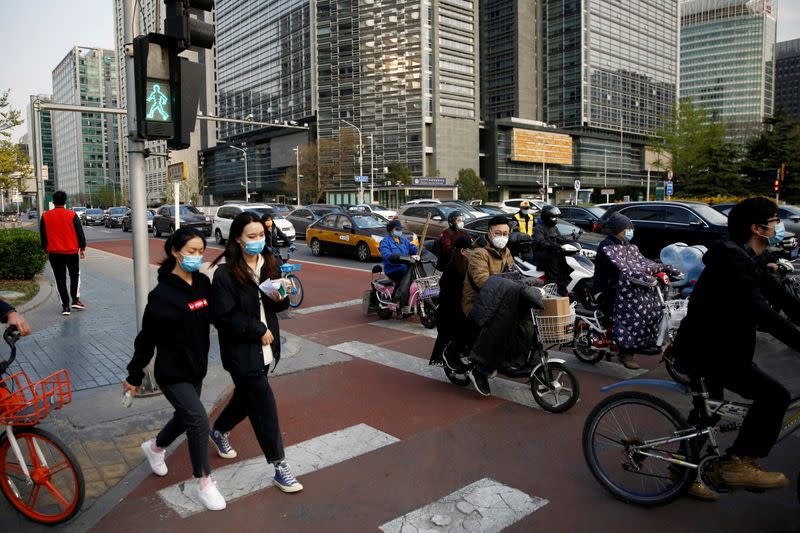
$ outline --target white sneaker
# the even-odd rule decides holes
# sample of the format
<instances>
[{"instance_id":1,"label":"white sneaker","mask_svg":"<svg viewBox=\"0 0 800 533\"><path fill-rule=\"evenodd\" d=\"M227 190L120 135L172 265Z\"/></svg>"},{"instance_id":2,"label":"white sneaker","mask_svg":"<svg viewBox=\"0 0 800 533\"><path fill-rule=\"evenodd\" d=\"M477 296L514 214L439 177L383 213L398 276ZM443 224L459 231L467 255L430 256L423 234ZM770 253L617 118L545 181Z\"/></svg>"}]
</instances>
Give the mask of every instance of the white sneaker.
<instances>
[{"instance_id":1,"label":"white sneaker","mask_svg":"<svg viewBox=\"0 0 800 533\"><path fill-rule=\"evenodd\" d=\"M216 482L213 481L204 488L200 488L198 483L198 498L203 505L210 511L218 511L226 508L226 501L216 486Z\"/></svg>"},{"instance_id":2,"label":"white sneaker","mask_svg":"<svg viewBox=\"0 0 800 533\"><path fill-rule=\"evenodd\" d=\"M151 445L152 439L145 442L141 445L144 454L148 461L153 473L159 476L163 476L167 475L168 471L167 465L165 463L165 450L159 453L152 451Z\"/></svg>"}]
</instances>

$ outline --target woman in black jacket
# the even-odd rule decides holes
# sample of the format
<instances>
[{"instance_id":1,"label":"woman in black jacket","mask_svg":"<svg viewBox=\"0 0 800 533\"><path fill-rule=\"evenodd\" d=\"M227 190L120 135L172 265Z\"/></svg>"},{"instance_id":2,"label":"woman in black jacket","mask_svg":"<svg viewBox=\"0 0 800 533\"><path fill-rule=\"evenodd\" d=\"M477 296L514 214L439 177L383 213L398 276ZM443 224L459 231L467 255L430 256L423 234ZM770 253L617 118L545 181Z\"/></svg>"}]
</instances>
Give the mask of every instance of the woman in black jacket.
<instances>
[{"instance_id":1,"label":"woman in black jacket","mask_svg":"<svg viewBox=\"0 0 800 533\"><path fill-rule=\"evenodd\" d=\"M209 310L210 282L206 276L198 272L206 245L203 236L193 228L184 227L175 231L165 243L165 257L158 270L158 284L149 295L142 322L142 328L135 340L133 357L127 368L129 374L123 385L123 392L134 396L144 377L144 370L157 350L155 365L155 379L164 395L175 409L174 415L155 438L143 443L141 447L154 473L160 476L166 475L165 450L179 435L186 432L190 457L194 476L199 479L198 499L210 510L225 509L225 500L210 477L207 436L209 429L207 413L200 399L202 383L207 371L211 314Z\"/></svg>"},{"instance_id":2,"label":"woman in black jacket","mask_svg":"<svg viewBox=\"0 0 800 533\"><path fill-rule=\"evenodd\" d=\"M213 263L218 266L212 282L213 322L218 331L223 366L231 374L235 387L232 398L214 423L211 438L221 456L228 458L237 456L229 441L229 432L245 418L249 418L257 439L268 462L275 465L274 484L285 492L297 492L303 488L293 475L285 459L275 400L267 376L270 363L280 359L280 334L276 313L289 308L283 280L276 282L284 288L283 294L276 291L263 292L258 286L267 280L279 278L280 273L273 256L264 252L265 244L265 227L256 213L243 212L233 220L224 254Z\"/></svg>"},{"instance_id":3,"label":"woman in black jacket","mask_svg":"<svg viewBox=\"0 0 800 533\"><path fill-rule=\"evenodd\" d=\"M430 364L443 364L452 370L457 370L462 366L458 360L459 355L467 353L473 340L473 336L469 334L473 327L464 315L462 307L463 286L469 258L474 247L470 236L459 236L452 244L452 254L439 283L440 290L437 314L437 329L438 333L431 357ZM445 354L445 347L452 341L460 340L459 346L448 350Z\"/></svg>"}]
</instances>

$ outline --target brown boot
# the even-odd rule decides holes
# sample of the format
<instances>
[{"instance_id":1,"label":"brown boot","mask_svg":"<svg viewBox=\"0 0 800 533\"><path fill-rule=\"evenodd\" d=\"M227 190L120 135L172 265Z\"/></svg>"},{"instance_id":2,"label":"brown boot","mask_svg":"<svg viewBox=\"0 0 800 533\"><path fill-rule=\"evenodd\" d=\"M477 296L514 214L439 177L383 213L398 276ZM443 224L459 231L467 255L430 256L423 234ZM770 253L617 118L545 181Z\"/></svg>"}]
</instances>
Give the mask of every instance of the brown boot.
<instances>
[{"instance_id":1,"label":"brown boot","mask_svg":"<svg viewBox=\"0 0 800 533\"><path fill-rule=\"evenodd\" d=\"M619 361L625 368L633 370L637 370L641 368L635 360L633 354L619 354Z\"/></svg>"},{"instance_id":2,"label":"brown boot","mask_svg":"<svg viewBox=\"0 0 800 533\"><path fill-rule=\"evenodd\" d=\"M712 502L719 500L720 497L718 493L713 491L707 487L698 480L695 480L689 490L687 494L699 500Z\"/></svg>"},{"instance_id":3,"label":"brown boot","mask_svg":"<svg viewBox=\"0 0 800 533\"><path fill-rule=\"evenodd\" d=\"M732 487L737 487L763 489L768 489L784 487L788 485L788 480L784 474L779 472L767 472L761 469L754 458L750 457L739 457L734 455L730 455L720 461L719 471L721 476L725 483Z\"/></svg>"}]
</instances>

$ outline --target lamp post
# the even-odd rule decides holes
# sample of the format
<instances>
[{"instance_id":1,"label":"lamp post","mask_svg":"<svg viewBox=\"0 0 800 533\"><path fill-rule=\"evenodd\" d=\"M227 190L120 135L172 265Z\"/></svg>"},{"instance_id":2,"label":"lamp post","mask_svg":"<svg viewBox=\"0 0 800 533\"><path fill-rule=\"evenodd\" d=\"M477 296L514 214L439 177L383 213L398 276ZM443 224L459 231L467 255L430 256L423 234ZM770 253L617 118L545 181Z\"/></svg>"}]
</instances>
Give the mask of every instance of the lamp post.
<instances>
[{"instance_id":1,"label":"lamp post","mask_svg":"<svg viewBox=\"0 0 800 533\"><path fill-rule=\"evenodd\" d=\"M243 153L244 163L244 177L245 199L245 203L249 203L249 190L248 173L247 150L247 146L245 145L241 148L231 144L228 144L227 146Z\"/></svg>"},{"instance_id":2,"label":"lamp post","mask_svg":"<svg viewBox=\"0 0 800 533\"><path fill-rule=\"evenodd\" d=\"M370 149L371 153L370 162L370 204L375 201L374 196L374 137L371 133L368 137L370 141Z\"/></svg>"},{"instance_id":3,"label":"lamp post","mask_svg":"<svg viewBox=\"0 0 800 533\"><path fill-rule=\"evenodd\" d=\"M355 129L359 135L359 176L363 176L363 156L362 137L362 133L360 128L351 123L344 119L340 119L340 121ZM364 191L363 187L363 183L364 182L360 181L359 196L359 203L364 203L363 200Z\"/></svg>"},{"instance_id":4,"label":"lamp post","mask_svg":"<svg viewBox=\"0 0 800 533\"><path fill-rule=\"evenodd\" d=\"M299 153L300 147L296 146L293 150L296 156L296 183L297 188L296 207L300 207L300 177L299 157Z\"/></svg>"}]
</instances>

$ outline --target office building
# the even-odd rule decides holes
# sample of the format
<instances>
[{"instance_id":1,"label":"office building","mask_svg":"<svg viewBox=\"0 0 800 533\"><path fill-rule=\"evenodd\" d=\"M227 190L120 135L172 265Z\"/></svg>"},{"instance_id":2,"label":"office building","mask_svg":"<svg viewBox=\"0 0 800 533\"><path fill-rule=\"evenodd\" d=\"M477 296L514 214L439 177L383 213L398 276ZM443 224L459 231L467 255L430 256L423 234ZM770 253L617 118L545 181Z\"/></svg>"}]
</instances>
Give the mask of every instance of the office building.
<instances>
[{"instance_id":1,"label":"office building","mask_svg":"<svg viewBox=\"0 0 800 533\"><path fill-rule=\"evenodd\" d=\"M75 202L91 204L99 191L109 187L118 187L120 171L120 132L116 115L95 113L51 112L54 156L54 165L58 169L57 186L72 196ZM77 46L72 48L52 72L53 90L53 101L60 103L83 106L116 108L118 104L117 64L116 53L112 50Z\"/></svg>"},{"instance_id":2,"label":"office building","mask_svg":"<svg viewBox=\"0 0 800 533\"><path fill-rule=\"evenodd\" d=\"M57 173L54 162L53 135L51 114L50 110L42 110L40 113L40 120L39 129L41 137L42 161L42 165L47 168L47 179L43 181L43 185L46 197L50 195L57 189ZM28 152L33 164L37 149L33 126L34 115L32 106L36 100L46 103L52 102L52 95L39 94L41 95L30 95L30 102L26 109L26 122L28 129L29 148Z\"/></svg>"},{"instance_id":3,"label":"office building","mask_svg":"<svg viewBox=\"0 0 800 533\"><path fill-rule=\"evenodd\" d=\"M788 41L777 43L776 58L775 103L774 107L776 113L783 112L795 120L800 120L800 38Z\"/></svg>"},{"instance_id":4,"label":"office building","mask_svg":"<svg viewBox=\"0 0 800 533\"><path fill-rule=\"evenodd\" d=\"M696 105L702 106L725 124L732 139L744 140L760 131L764 118L773 114L774 83L774 54L776 38L776 20L771 0L683 0L681 7L681 97L691 98Z\"/></svg>"},{"instance_id":5,"label":"office building","mask_svg":"<svg viewBox=\"0 0 800 533\"><path fill-rule=\"evenodd\" d=\"M166 201L172 190L166 181L166 170L169 163L186 162L189 181L183 186L182 199L195 202L202 202L203 189L206 179L200 165L199 154L205 149L216 144L217 134L217 123L210 121L199 121L191 136L190 147L186 149L169 151L169 158L161 156L153 156L145 159L145 178L146 196L148 205L158 205ZM180 55L192 61L205 65L205 91L202 91L198 108L201 113L216 115L216 76L214 66L214 50L197 49L184 52ZM163 33L165 12L163 0L138 0L135 7L136 18L135 29L136 34ZM123 0L114 0L115 28L115 41L119 57L124 56ZM127 90L125 62L120 60L117 75L120 88L120 107L127 108ZM154 154L167 154L166 141L147 141L145 146ZM121 186L124 198L129 198L129 185L126 154ZM203 12L204 22L213 23L213 14Z\"/></svg>"}]
</instances>

